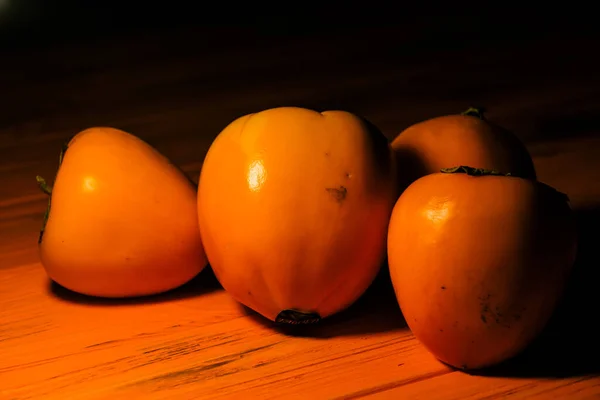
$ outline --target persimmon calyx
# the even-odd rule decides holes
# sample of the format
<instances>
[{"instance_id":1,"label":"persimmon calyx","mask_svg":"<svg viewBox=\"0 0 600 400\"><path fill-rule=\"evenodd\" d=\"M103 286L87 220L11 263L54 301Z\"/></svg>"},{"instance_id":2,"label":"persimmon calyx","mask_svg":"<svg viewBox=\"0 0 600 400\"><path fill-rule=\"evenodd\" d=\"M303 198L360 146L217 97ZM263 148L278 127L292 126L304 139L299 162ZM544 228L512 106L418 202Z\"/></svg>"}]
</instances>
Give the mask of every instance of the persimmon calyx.
<instances>
[{"instance_id":1,"label":"persimmon calyx","mask_svg":"<svg viewBox=\"0 0 600 400\"><path fill-rule=\"evenodd\" d=\"M49 196L48 203L44 216L38 239L38 244L41 244L46 225L49 217L51 202L52 187L48 185L44 178L39 175L35 177L39 187L43 192Z\"/></svg>"},{"instance_id":2,"label":"persimmon calyx","mask_svg":"<svg viewBox=\"0 0 600 400\"><path fill-rule=\"evenodd\" d=\"M478 168L468 166L464 166L460 165L462 166L458 166L447 168L442 168L439 172L446 173L464 173L471 176L505 176L509 177L514 175L510 173L503 173L492 169Z\"/></svg>"},{"instance_id":3,"label":"persimmon calyx","mask_svg":"<svg viewBox=\"0 0 600 400\"><path fill-rule=\"evenodd\" d=\"M484 114L486 110L482 107L469 107L469 108L461 113L461 115L469 116L473 116L478 118L482 120L485 120Z\"/></svg>"},{"instance_id":4,"label":"persimmon calyx","mask_svg":"<svg viewBox=\"0 0 600 400\"><path fill-rule=\"evenodd\" d=\"M36 176L36 180L37 182L39 187L45 194L50 195L52 194L52 187L47 184L46 180L42 177L38 175Z\"/></svg>"},{"instance_id":5,"label":"persimmon calyx","mask_svg":"<svg viewBox=\"0 0 600 400\"><path fill-rule=\"evenodd\" d=\"M468 166L455 166L457 167L443 168L439 172L451 174L454 173L464 173L470 176L493 176L518 177L518 176L511 173L502 173L492 169L476 168ZM551 186L542 182L534 181L539 185L550 192L554 195L559 197L566 202L570 202L568 195L564 193L559 191Z\"/></svg>"},{"instance_id":6,"label":"persimmon calyx","mask_svg":"<svg viewBox=\"0 0 600 400\"><path fill-rule=\"evenodd\" d=\"M288 309L280 312L277 316L275 320L276 323L288 325L302 325L313 324L318 323L321 319L320 315L315 312L310 312L302 311L294 309Z\"/></svg>"},{"instance_id":7,"label":"persimmon calyx","mask_svg":"<svg viewBox=\"0 0 600 400\"><path fill-rule=\"evenodd\" d=\"M36 180L40 189L49 196L48 203L44 216L42 227L39 234L38 240L38 244L41 244L46 225L49 217L51 205L52 190L51 186L47 184L46 180L42 176L37 175ZM58 169L60 167L63 161L64 156L72 137L64 142L63 143L59 157Z\"/></svg>"}]
</instances>

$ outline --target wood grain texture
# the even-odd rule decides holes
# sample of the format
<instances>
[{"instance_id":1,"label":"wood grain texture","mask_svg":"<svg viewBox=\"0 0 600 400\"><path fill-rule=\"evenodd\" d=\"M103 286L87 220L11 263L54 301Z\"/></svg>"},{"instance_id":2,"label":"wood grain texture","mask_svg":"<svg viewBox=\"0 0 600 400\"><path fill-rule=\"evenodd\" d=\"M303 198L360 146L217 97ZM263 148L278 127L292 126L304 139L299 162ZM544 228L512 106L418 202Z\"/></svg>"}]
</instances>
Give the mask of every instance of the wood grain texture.
<instances>
[{"instance_id":1,"label":"wood grain texture","mask_svg":"<svg viewBox=\"0 0 600 400\"><path fill-rule=\"evenodd\" d=\"M14 51L1 62L0 169L0 399L361 399L499 399L508 397L534 399L600 399L599 328L595 320L598 307L600 196L600 88L597 63L589 57L592 39L521 40L480 47L474 44L430 52L411 45L406 30L385 28L366 33L262 40L260 35L245 38L245 45L211 46L205 34L186 29L150 34L146 33L29 51ZM541 180L568 194L577 213L581 238L577 266L566 297L545 333L521 356L478 377L455 371L436 361L407 330L384 269L370 290L349 310L297 333L280 330L233 301L219 286L209 269L171 293L136 300L114 301L87 298L50 283L38 261L37 238L47 200L35 185L35 175L53 176L62 140L89 126L107 125L130 131L157 147L196 181L206 150L217 133L236 116L279 105L301 105L320 109L345 108L367 116L390 138L412 123L441 114L460 112L471 104L487 106L489 118L513 130L528 144Z\"/></svg>"}]
</instances>

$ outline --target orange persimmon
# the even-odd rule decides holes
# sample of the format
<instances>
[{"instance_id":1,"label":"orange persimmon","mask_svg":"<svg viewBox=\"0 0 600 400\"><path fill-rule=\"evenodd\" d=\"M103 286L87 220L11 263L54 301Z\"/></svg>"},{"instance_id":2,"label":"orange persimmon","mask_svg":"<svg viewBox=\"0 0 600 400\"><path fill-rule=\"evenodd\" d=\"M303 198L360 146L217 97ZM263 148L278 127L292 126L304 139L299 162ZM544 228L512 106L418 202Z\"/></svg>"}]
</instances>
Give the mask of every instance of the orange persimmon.
<instances>
[{"instance_id":1,"label":"orange persimmon","mask_svg":"<svg viewBox=\"0 0 600 400\"><path fill-rule=\"evenodd\" d=\"M284 323L309 323L331 315L347 307L361 296L374 279L384 258L388 222L395 199L393 155L385 136L370 123L348 112L334 111L319 112L297 107L280 107L244 116L232 122L218 135L206 155L199 180L198 203L199 224L208 259L220 283L233 298L269 319Z\"/></svg>"},{"instance_id":2,"label":"orange persimmon","mask_svg":"<svg viewBox=\"0 0 600 400\"><path fill-rule=\"evenodd\" d=\"M396 154L398 173L399 193L417 179L428 174L439 172L441 168L458 165L468 165L472 167L508 172L516 176L532 179L536 178L535 168L527 148L513 133L485 119L482 110L471 108L461 114L440 116L417 123L402 131L392 142L391 146Z\"/></svg>"},{"instance_id":3,"label":"orange persimmon","mask_svg":"<svg viewBox=\"0 0 600 400\"><path fill-rule=\"evenodd\" d=\"M491 366L514 356L527 346L544 328L561 296L575 259L577 243L573 214L565 196L541 182L502 175L467 167L459 167L419 178L403 192L394 208L389 227L388 246L388 259L391 277L399 305L412 332L433 355L445 363L461 369L475 369Z\"/></svg>"},{"instance_id":4,"label":"orange persimmon","mask_svg":"<svg viewBox=\"0 0 600 400\"><path fill-rule=\"evenodd\" d=\"M137 137L118 129L99 127L85 130L72 137L63 151L53 188L47 190L51 197L45 225L40 235L40 260L50 278L61 285L81 294L103 297L128 297L160 293L182 285L199 273L207 265L197 221L196 189L186 175L155 149ZM45 187L45 182L38 176L38 181Z\"/></svg>"}]
</instances>

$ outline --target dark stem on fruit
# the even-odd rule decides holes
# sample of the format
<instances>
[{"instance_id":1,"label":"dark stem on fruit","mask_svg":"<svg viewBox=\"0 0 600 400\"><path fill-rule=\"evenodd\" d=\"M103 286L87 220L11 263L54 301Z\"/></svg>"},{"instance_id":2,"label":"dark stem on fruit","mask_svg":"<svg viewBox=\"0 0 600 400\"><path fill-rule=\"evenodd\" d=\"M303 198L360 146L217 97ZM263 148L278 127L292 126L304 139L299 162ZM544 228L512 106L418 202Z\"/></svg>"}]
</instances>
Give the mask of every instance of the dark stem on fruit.
<instances>
[{"instance_id":1,"label":"dark stem on fruit","mask_svg":"<svg viewBox=\"0 0 600 400\"><path fill-rule=\"evenodd\" d=\"M44 178L38 175L36 178L39 187L45 194L50 195L51 195L52 191L52 187L50 187L47 183Z\"/></svg>"},{"instance_id":2,"label":"dark stem on fruit","mask_svg":"<svg viewBox=\"0 0 600 400\"><path fill-rule=\"evenodd\" d=\"M511 173L504 173L490 169L478 168L467 166L455 166L457 167L443 168L439 172L451 174L456 173L464 173L470 176L491 176L518 177L518 176ZM553 194L561 198L563 201L568 202L570 201L569 197L566 194L559 191L551 186L538 181L535 182L546 190L553 192Z\"/></svg>"},{"instance_id":3,"label":"dark stem on fruit","mask_svg":"<svg viewBox=\"0 0 600 400\"><path fill-rule=\"evenodd\" d=\"M41 242L49 216L51 203L51 198L52 188L46 183L45 179L38 175L36 178L39 187L43 192L49 196L48 203L43 219L42 227L39 234L38 240L38 244L42 243Z\"/></svg>"},{"instance_id":4,"label":"dark stem on fruit","mask_svg":"<svg viewBox=\"0 0 600 400\"><path fill-rule=\"evenodd\" d=\"M38 239L38 244L41 244L42 240L50 213L52 193L52 186L48 185L44 178L39 175L35 177L39 187L43 192L49 196L48 203L44 216ZM69 142L71 141L72 137L63 143L59 157L58 169L61 165L64 157L65 152L67 151Z\"/></svg>"},{"instance_id":5,"label":"dark stem on fruit","mask_svg":"<svg viewBox=\"0 0 600 400\"><path fill-rule=\"evenodd\" d=\"M478 118L482 120L485 120L484 113L486 110L482 107L476 108L478 107L470 107L465 111L460 114L462 115L469 116L473 116Z\"/></svg>"},{"instance_id":6,"label":"dark stem on fruit","mask_svg":"<svg viewBox=\"0 0 600 400\"><path fill-rule=\"evenodd\" d=\"M275 322L279 324L292 325L305 325L318 323L321 319L320 315L315 312L310 312L302 311L294 309L288 309L280 312L276 317Z\"/></svg>"},{"instance_id":7,"label":"dark stem on fruit","mask_svg":"<svg viewBox=\"0 0 600 400\"><path fill-rule=\"evenodd\" d=\"M446 173L464 173L471 176L505 176L510 177L515 176L510 173L504 173L494 170L490 169L478 168L467 166L455 166L457 167L443 168L439 172Z\"/></svg>"}]
</instances>

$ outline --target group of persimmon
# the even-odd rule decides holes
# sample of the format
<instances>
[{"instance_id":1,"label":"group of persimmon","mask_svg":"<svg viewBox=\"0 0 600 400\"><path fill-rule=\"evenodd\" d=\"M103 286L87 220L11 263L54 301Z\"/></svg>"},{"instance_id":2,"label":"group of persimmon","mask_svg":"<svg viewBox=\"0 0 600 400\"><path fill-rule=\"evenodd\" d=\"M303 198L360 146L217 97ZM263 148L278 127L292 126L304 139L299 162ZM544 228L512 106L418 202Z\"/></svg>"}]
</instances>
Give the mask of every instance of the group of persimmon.
<instances>
[{"instance_id":1,"label":"group of persimmon","mask_svg":"<svg viewBox=\"0 0 600 400\"><path fill-rule=\"evenodd\" d=\"M532 159L523 143L512 133L486 120L479 110L432 118L406 128L390 143L377 127L362 117L343 111L318 112L298 107L280 107L242 116L225 127L215 138L204 159L197 185L155 148L128 132L103 126L78 132L63 148L52 189L39 176L37 180L50 197L39 244L41 262L48 276L60 285L84 295L115 298L156 294L172 290L191 280L209 264L221 285L234 299L274 322L285 324L311 324L346 309L358 299L373 282L387 256L390 277L402 313L414 335L438 360L460 369L476 369L496 364L518 354L542 331L558 303L575 259L577 241L573 215L566 196L538 180Z\"/></svg>"}]
</instances>

